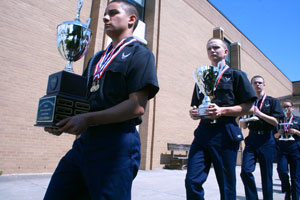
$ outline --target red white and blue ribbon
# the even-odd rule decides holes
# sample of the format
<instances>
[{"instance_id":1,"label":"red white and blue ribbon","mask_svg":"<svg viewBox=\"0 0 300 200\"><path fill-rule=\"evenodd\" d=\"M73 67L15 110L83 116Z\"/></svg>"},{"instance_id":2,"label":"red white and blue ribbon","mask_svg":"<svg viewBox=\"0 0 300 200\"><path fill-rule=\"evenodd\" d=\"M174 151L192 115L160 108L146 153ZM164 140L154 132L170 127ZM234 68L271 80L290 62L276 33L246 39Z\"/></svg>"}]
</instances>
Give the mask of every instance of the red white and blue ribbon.
<instances>
[{"instance_id":1,"label":"red white and blue ribbon","mask_svg":"<svg viewBox=\"0 0 300 200\"><path fill-rule=\"evenodd\" d=\"M284 132L288 132L289 130L290 124L292 123L293 119L293 113L288 121L287 118L284 118L284 122L288 124L284 125Z\"/></svg>"},{"instance_id":2,"label":"red white and blue ribbon","mask_svg":"<svg viewBox=\"0 0 300 200\"><path fill-rule=\"evenodd\" d=\"M259 107L260 112L261 111L264 104L264 102L266 98L267 95L265 94L264 93L263 97L254 102L254 105L257 106L258 105L258 101L261 99L262 99L261 103Z\"/></svg>"},{"instance_id":3,"label":"red white and blue ribbon","mask_svg":"<svg viewBox=\"0 0 300 200\"><path fill-rule=\"evenodd\" d=\"M109 65L112 61L120 52L124 47L131 43L136 41L136 39L131 39L130 41L126 42L125 41L126 38L125 38L115 47L110 51L107 51L111 48L112 44L111 42L101 57L95 68L94 74L93 77L93 81L95 81L101 78L104 72Z\"/></svg>"},{"instance_id":4,"label":"red white and blue ribbon","mask_svg":"<svg viewBox=\"0 0 300 200\"><path fill-rule=\"evenodd\" d=\"M216 79L216 83L214 88L214 92L215 91L223 75L228 68L229 70L229 66L225 65L222 67L221 66L220 72L217 77Z\"/></svg>"}]
</instances>

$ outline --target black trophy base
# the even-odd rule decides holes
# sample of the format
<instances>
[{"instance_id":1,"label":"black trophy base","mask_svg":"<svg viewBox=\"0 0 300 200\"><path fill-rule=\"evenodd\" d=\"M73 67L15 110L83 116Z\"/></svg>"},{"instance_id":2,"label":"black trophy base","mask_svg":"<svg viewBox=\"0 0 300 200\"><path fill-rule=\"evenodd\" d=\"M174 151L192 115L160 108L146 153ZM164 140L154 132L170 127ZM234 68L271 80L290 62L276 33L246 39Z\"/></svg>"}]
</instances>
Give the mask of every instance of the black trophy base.
<instances>
[{"instance_id":1,"label":"black trophy base","mask_svg":"<svg viewBox=\"0 0 300 200\"><path fill-rule=\"evenodd\" d=\"M33 126L50 127L57 128L56 123L68 117L74 116L75 115L84 113L89 112L90 108L90 106L88 102L85 98L76 97L63 94L58 94L54 95L47 95L41 98L40 97L39 103L36 124Z\"/></svg>"},{"instance_id":2,"label":"black trophy base","mask_svg":"<svg viewBox=\"0 0 300 200\"><path fill-rule=\"evenodd\" d=\"M89 112L90 106L86 98L87 91L86 88L86 78L76 74L64 71L60 71L49 76L48 81L47 89L47 93L44 97L40 98L39 103L36 122L35 126L50 127L56 127L56 123L68 117L83 113Z\"/></svg>"}]
</instances>

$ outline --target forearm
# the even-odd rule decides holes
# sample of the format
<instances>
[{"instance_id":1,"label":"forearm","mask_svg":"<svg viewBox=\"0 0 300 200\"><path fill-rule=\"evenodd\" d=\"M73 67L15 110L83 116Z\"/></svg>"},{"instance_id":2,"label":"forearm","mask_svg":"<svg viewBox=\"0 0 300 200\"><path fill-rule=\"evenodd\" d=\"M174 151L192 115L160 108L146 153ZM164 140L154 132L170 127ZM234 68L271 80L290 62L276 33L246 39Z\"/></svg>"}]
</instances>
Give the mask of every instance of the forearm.
<instances>
[{"instance_id":1,"label":"forearm","mask_svg":"<svg viewBox=\"0 0 300 200\"><path fill-rule=\"evenodd\" d=\"M267 114L261 112L257 112L256 114L255 112L255 115L263 120L268 123L274 126L277 126L278 125L278 121L275 117L267 115Z\"/></svg>"},{"instance_id":2,"label":"forearm","mask_svg":"<svg viewBox=\"0 0 300 200\"><path fill-rule=\"evenodd\" d=\"M300 137L300 131L296 129L291 129L291 133L296 135Z\"/></svg>"},{"instance_id":3,"label":"forearm","mask_svg":"<svg viewBox=\"0 0 300 200\"><path fill-rule=\"evenodd\" d=\"M147 102L148 96L146 92L145 91L141 91L130 95L129 99L124 101L119 104L107 109L101 111L91 112L86 114L87 119L88 123L88 126L95 126L105 124L116 123L124 121L138 117L144 114Z\"/></svg>"},{"instance_id":4,"label":"forearm","mask_svg":"<svg viewBox=\"0 0 300 200\"><path fill-rule=\"evenodd\" d=\"M248 102L246 103L245 103L229 107L221 107L221 116L240 116L250 114L254 113L253 112L253 106L252 102Z\"/></svg>"}]
</instances>

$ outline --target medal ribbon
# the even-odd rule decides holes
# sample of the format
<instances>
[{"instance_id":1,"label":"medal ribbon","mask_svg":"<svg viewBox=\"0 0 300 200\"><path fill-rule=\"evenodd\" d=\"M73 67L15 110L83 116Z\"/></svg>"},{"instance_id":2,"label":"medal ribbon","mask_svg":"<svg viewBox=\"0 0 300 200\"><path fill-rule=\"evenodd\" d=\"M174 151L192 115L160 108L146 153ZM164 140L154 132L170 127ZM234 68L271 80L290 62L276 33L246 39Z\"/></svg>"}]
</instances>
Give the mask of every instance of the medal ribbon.
<instances>
[{"instance_id":1,"label":"medal ribbon","mask_svg":"<svg viewBox=\"0 0 300 200\"><path fill-rule=\"evenodd\" d=\"M267 95L265 94L264 93L263 97L256 101L255 101L254 105L257 106L258 105L258 101L261 99L262 99L261 103L259 107L260 112L264 104L264 100L265 101Z\"/></svg>"},{"instance_id":2,"label":"medal ribbon","mask_svg":"<svg viewBox=\"0 0 300 200\"><path fill-rule=\"evenodd\" d=\"M126 38L125 38L114 48L110 51L108 52L112 45L112 43L109 44L109 45L101 57L95 68L93 79L93 81L95 81L101 78L104 72L108 66L112 61L120 52L124 47L131 43L136 41L136 39L132 39L129 41L125 43L124 42Z\"/></svg>"},{"instance_id":3,"label":"medal ribbon","mask_svg":"<svg viewBox=\"0 0 300 200\"><path fill-rule=\"evenodd\" d=\"M286 117L284 121L286 121L284 122L289 124L285 125L284 126L284 131L287 132L288 132L290 122L291 124L293 120L293 114L292 114L289 120L288 119L288 123Z\"/></svg>"},{"instance_id":4,"label":"medal ribbon","mask_svg":"<svg viewBox=\"0 0 300 200\"><path fill-rule=\"evenodd\" d=\"M214 88L214 92L215 91L224 73L228 68L229 70L229 66L226 65L222 67L218 76L217 77L216 83Z\"/></svg>"}]
</instances>

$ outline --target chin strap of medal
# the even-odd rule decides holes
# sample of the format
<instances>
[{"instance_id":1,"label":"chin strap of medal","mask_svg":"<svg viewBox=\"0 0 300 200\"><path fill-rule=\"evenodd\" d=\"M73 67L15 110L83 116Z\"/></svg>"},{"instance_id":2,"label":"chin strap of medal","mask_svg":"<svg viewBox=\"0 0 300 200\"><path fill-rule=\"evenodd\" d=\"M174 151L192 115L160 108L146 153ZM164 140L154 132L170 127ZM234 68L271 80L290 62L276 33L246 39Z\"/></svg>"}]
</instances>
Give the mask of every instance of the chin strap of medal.
<instances>
[{"instance_id":1,"label":"chin strap of medal","mask_svg":"<svg viewBox=\"0 0 300 200\"><path fill-rule=\"evenodd\" d=\"M98 90L100 86L99 85L99 81L103 74L106 69L112 61L120 52L124 47L131 43L136 41L136 39L131 39L130 41L126 42L125 43L126 38L125 38L115 47L111 49L112 45L112 43L110 43L106 50L105 50L95 68L93 79L92 87L90 88L90 92L94 92Z\"/></svg>"}]
</instances>

